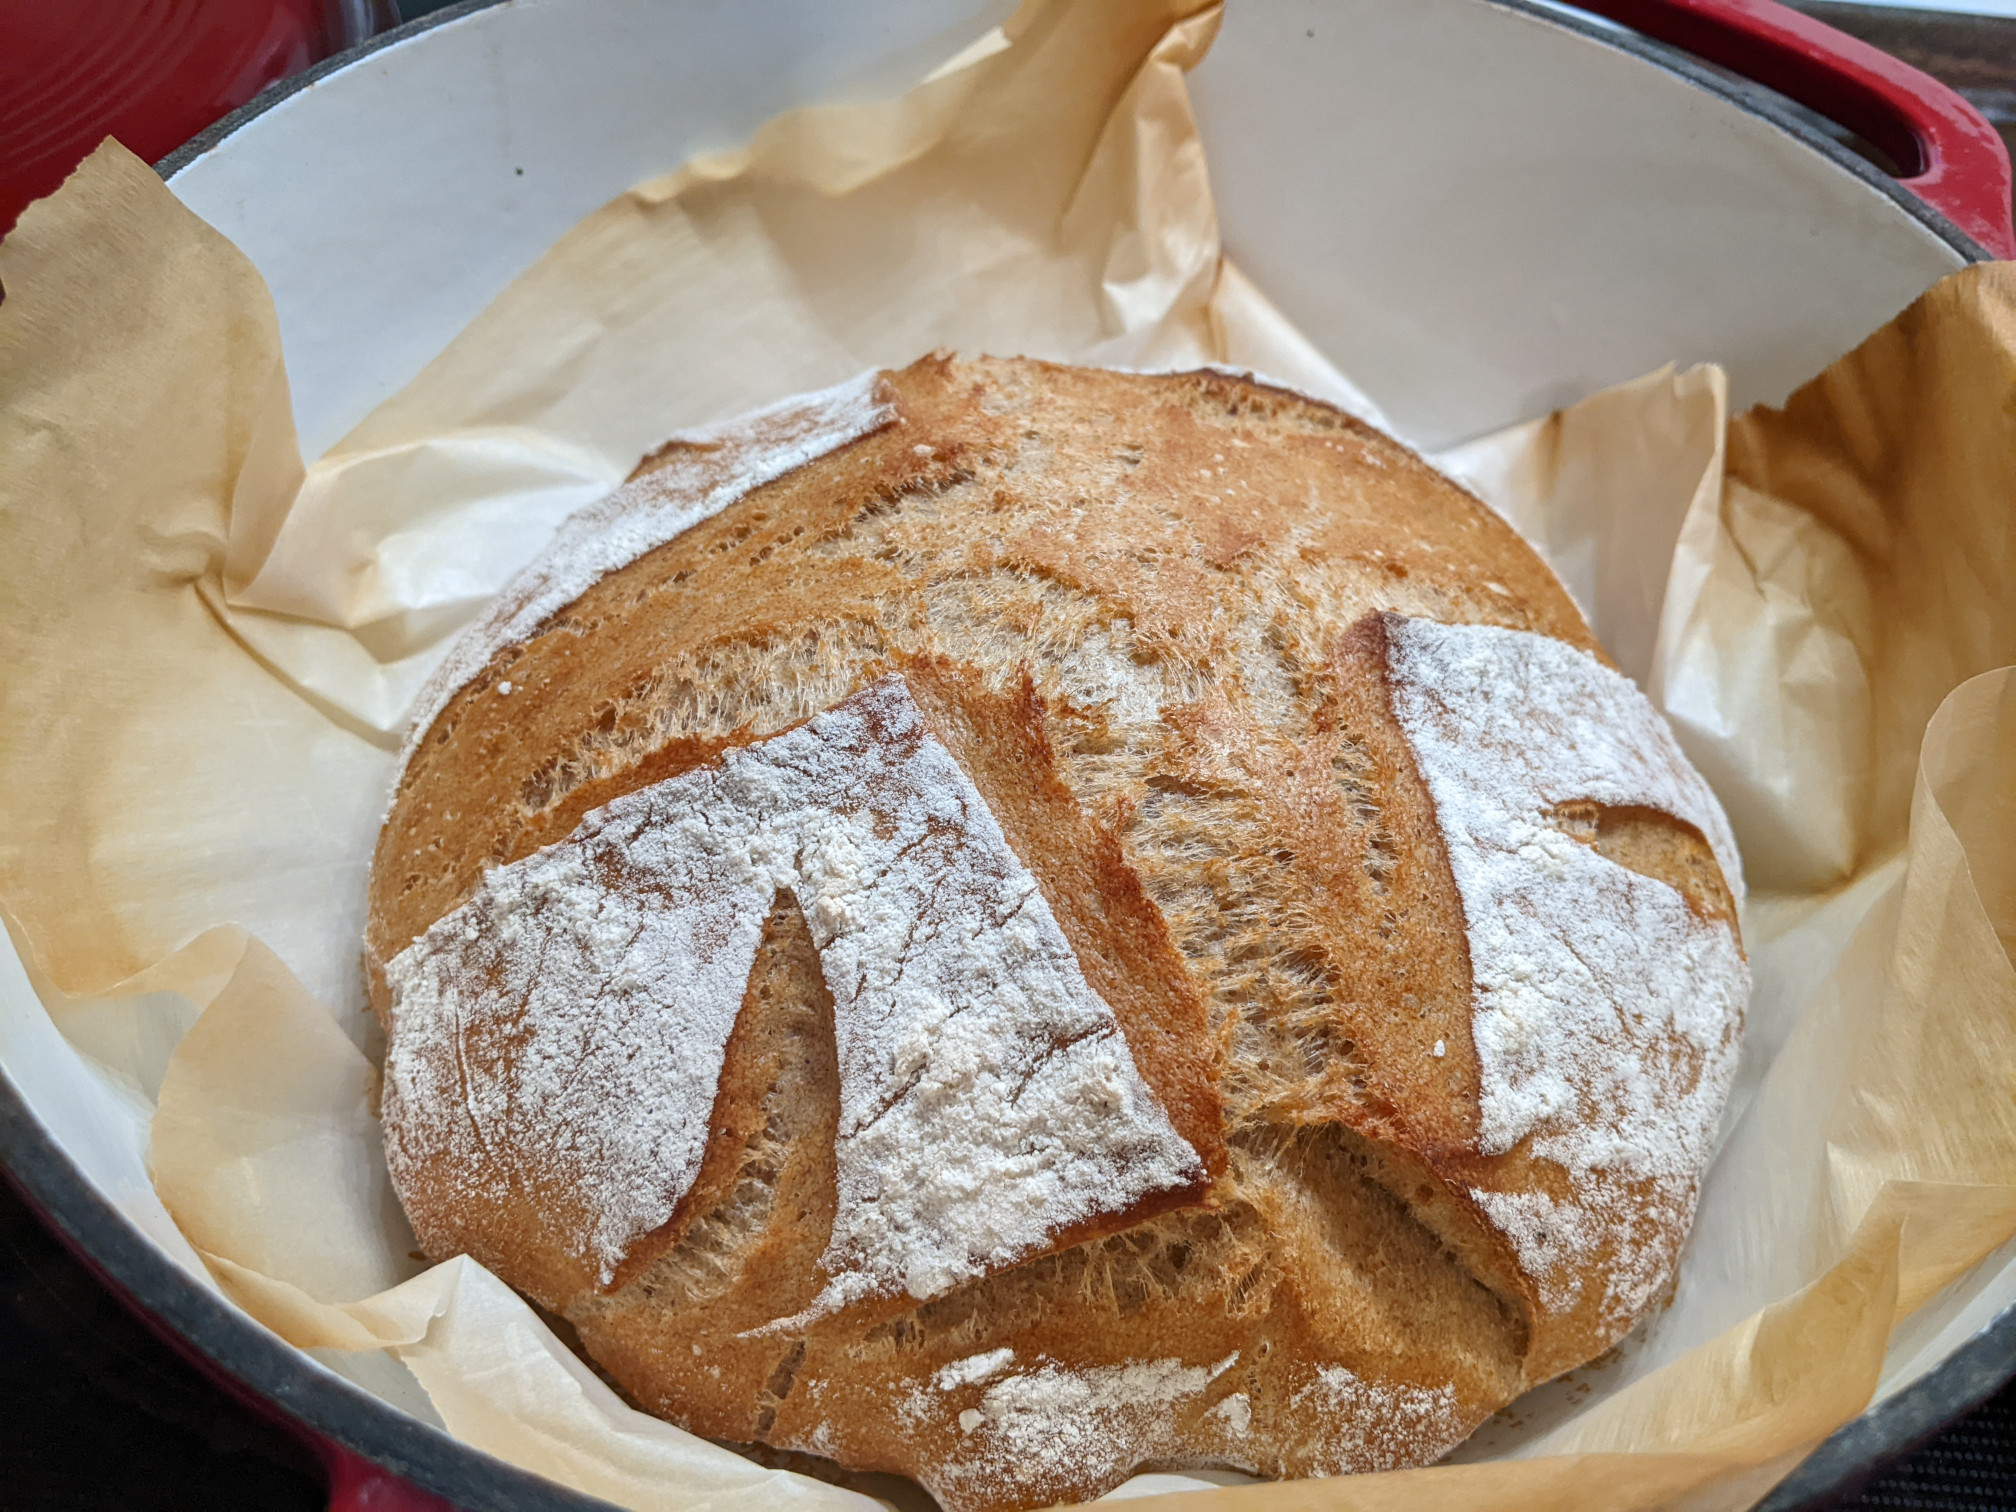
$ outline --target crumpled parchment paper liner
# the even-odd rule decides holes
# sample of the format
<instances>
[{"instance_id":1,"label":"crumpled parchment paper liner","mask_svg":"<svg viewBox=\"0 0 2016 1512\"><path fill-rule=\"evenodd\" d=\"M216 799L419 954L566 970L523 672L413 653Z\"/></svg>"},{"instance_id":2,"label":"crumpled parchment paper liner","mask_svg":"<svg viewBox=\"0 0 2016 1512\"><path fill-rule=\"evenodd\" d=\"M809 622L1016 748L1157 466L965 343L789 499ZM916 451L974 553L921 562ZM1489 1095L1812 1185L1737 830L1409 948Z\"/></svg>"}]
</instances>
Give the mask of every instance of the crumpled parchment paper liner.
<instances>
[{"instance_id":1,"label":"crumpled parchment paper liner","mask_svg":"<svg viewBox=\"0 0 2016 1512\"><path fill-rule=\"evenodd\" d=\"M1032 5L1014 22L1015 44L986 45L895 101L805 108L772 121L741 151L695 162L617 198L566 235L400 393L316 462L283 521L263 513L234 534L219 609L240 636L294 680L391 746L446 637L468 619L567 513L603 494L667 435L944 346L1149 368L1240 361L1371 415L1369 403L1220 259L1216 220L1182 75L1208 48L1219 14L1190 0L1143 0L1126 6ZM542 352L541 362L499 361L502 350Z\"/></svg>"},{"instance_id":2,"label":"crumpled parchment paper liner","mask_svg":"<svg viewBox=\"0 0 2016 1512\"><path fill-rule=\"evenodd\" d=\"M32 206L0 249L0 467L9 524L0 629L5 645L7 823L0 835L0 891L51 980L69 994L99 993L142 972L215 923L235 922L274 944L317 991L341 997L355 966L328 936L332 905L361 923L361 839L368 843L370 817L324 804L317 786L353 791L383 760L326 720L301 718L301 701L243 653L188 586L216 570L238 510L283 509L301 475L270 299L254 268L212 229L162 204L159 180L121 151L101 149L95 171L74 176L62 196ZM235 761L228 784L215 782L221 721L190 714L228 709L224 726L273 742L259 760Z\"/></svg>"},{"instance_id":3,"label":"crumpled parchment paper liner","mask_svg":"<svg viewBox=\"0 0 2016 1512\"><path fill-rule=\"evenodd\" d=\"M54 1022L124 1100L114 1133L140 1141L151 1110L155 1185L219 1286L268 1326L329 1362L397 1357L453 1432L514 1462L640 1508L853 1495L756 1466L625 1408L510 1292L465 1259L421 1272L385 1181L370 1105L373 1028L361 1010L354 955L365 871L403 706L452 633L562 518L672 430L942 344L1137 365L1238 361L1368 413L1370 405L1223 260L1180 72L1207 47L1215 15L1148 4L1033 7L898 102L785 116L748 146L624 195L569 235L417 378L302 476L269 302L254 270L118 149L104 149L0 248L0 498L6 499L0 889ZM1193 1495L1274 1506L1742 1506L1869 1398L1899 1320L1933 1293L2016 1287L1977 1261L2016 1231L2013 1054L2016 770L2007 604L2016 438L2012 269L1952 278L1786 407L1724 425L1718 373L1657 374L1445 458L1533 538L1674 723L1733 811L1754 891L1745 928L1759 984L1741 1083L1672 1305L1602 1366L1528 1396L1461 1453L1524 1459Z\"/></svg>"},{"instance_id":4,"label":"crumpled parchment paper liner","mask_svg":"<svg viewBox=\"0 0 2016 1512\"><path fill-rule=\"evenodd\" d=\"M1180 70L1200 57L1216 27L1216 10L1172 24L1195 0L1114 7L1044 5L1019 20L1016 46L984 51L894 101L805 108L772 121L741 151L695 162L617 198L560 240L412 382L319 461L282 522L260 518L245 532L244 579L226 579L232 623L293 677L393 743L444 634L473 613L567 513L605 492L669 434L946 346L1052 355L1095 352L1108 363L1199 362L1212 357L1206 308L1218 271L1217 230ZM498 362L499 346L542 353L539 363Z\"/></svg>"},{"instance_id":5,"label":"crumpled parchment paper liner","mask_svg":"<svg viewBox=\"0 0 2016 1512\"><path fill-rule=\"evenodd\" d=\"M1434 459L1441 468L1489 501L1546 557L1620 669L1645 686L1653 677L1662 614L1682 523L1695 511L1712 511L1721 479L1727 388L1721 369L1705 365L1678 372L1667 368L1592 396L1570 408L1442 452ZM1623 497L1633 501L1628 511L1616 507Z\"/></svg>"}]
</instances>

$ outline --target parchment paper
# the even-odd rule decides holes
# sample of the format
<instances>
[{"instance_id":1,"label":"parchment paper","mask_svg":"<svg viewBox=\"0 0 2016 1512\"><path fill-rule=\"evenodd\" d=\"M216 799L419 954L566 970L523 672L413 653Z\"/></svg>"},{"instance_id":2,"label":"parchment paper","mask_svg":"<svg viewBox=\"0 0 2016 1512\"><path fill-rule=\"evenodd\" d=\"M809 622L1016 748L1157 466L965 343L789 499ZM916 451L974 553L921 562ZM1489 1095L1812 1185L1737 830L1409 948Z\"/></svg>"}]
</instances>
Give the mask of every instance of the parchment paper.
<instances>
[{"instance_id":1,"label":"parchment paper","mask_svg":"<svg viewBox=\"0 0 2016 1512\"><path fill-rule=\"evenodd\" d=\"M1377 413L1223 258L1181 73L1209 46L1216 13L1134 0L1122 5L1034 4L897 101L789 114L740 150L640 187L582 222L412 382L309 469L300 468L271 304L255 271L132 158L108 145L0 245L0 649L0 896L50 1018L131 1119L107 1133L148 1149L158 1198L228 1297L350 1378L501 1457L634 1508L865 1503L857 1494L758 1466L626 1408L507 1288L466 1259L423 1270L385 1176L374 1115L374 1044L355 965L366 865L406 704L454 632L553 529L674 430L940 346L1139 366L1234 362ZM1778 411L1726 419L1719 372L1659 373L1443 457L1547 554L1618 659L1658 699L1733 814L1754 895L1743 924L1758 983L1741 1077L1672 1304L1603 1363L1518 1402L1443 1467L1381 1476L1188 1492L1195 1507L1741 1507L1820 1439L2016 1290L2006 1251L2016 1212L2016 673L2016 611L2005 588L2016 565L2016 267L1956 274Z\"/></svg>"}]
</instances>

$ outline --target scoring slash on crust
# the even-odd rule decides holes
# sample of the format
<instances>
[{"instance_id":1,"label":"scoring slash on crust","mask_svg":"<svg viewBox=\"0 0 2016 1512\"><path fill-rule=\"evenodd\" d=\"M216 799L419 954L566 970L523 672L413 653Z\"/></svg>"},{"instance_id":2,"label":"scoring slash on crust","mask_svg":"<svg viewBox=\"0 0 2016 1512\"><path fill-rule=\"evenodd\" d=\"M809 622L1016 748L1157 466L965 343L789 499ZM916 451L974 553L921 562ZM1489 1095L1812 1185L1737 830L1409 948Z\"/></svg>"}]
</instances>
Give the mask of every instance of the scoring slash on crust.
<instances>
[{"instance_id":1,"label":"scoring slash on crust","mask_svg":"<svg viewBox=\"0 0 2016 1512\"><path fill-rule=\"evenodd\" d=\"M810 1308L780 1329L875 1296L928 1298L1113 1222L1122 1225L1201 1196L1211 1176L1137 1069L1114 1011L1089 985L1049 906L972 782L926 726L906 683L891 675L799 727L613 801L563 841L488 874L479 890L388 965L395 1008L385 1099L392 1173L429 1248L477 1245L505 1207L530 1204L561 1253L610 1290L672 1242L675 1216L701 1169L727 1049L774 897L789 891L808 921L833 1002L840 1071L837 1218L821 1265L829 1280Z\"/></svg>"},{"instance_id":2,"label":"scoring slash on crust","mask_svg":"<svg viewBox=\"0 0 2016 1512\"><path fill-rule=\"evenodd\" d=\"M649 460L653 469L567 518L539 557L511 579L482 617L462 634L417 696L408 727L413 737L424 735L460 689L482 672L497 650L532 633L603 577L809 462L895 423L899 415L886 378L873 369L825 390L792 397L733 420L670 437ZM414 752L411 738L401 748L400 771Z\"/></svg>"},{"instance_id":3,"label":"scoring slash on crust","mask_svg":"<svg viewBox=\"0 0 2016 1512\"><path fill-rule=\"evenodd\" d=\"M1663 718L1630 680L1560 640L1490 626L1441 624L1386 614L1364 628L1383 644L1391 704L1434 805L1466 920L1480 1098L1479 1152L1488 1157L1520 1156L1470 1193L1511 1244L1549 1313L1592 1311L1603 1327L1622 1328L1652 1300L1668 1273L1666 1235L1685 1231L1719 1111L1733 1075L1749 977L1732 921L1742 876L1732 832L1706 781L1686 761ZM1646 810L1687 825L1706 841L1732 896L1724 907L1707 906L1581 841L1553 817L1580 805L1607 811ZM1583 1298L1584 1276L1601 1275L1600 1296Z\"/></svg>"}]
</instances>

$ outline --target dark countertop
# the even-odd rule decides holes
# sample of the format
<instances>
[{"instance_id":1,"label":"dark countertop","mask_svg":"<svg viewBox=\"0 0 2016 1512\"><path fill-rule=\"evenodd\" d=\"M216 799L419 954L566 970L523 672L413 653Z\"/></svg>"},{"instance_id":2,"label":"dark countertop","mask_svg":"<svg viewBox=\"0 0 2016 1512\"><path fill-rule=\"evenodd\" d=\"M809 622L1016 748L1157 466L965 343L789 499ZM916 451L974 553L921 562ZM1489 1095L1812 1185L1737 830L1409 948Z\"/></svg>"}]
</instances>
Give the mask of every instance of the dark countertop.
<instances>
[{"instance_id":1,"label":"dark countertop","mask_svg":"<svg viewBox=\"0 0 2016 1512\"><path fill-rule=\"evenodd\" d=\"M145 1327L53 1238L5 1181L0 1179L0 1512L312 1512L325 1506L324 1478L313 1456L295 1436L239 1405Z\"/></svg>"}]
</instances>

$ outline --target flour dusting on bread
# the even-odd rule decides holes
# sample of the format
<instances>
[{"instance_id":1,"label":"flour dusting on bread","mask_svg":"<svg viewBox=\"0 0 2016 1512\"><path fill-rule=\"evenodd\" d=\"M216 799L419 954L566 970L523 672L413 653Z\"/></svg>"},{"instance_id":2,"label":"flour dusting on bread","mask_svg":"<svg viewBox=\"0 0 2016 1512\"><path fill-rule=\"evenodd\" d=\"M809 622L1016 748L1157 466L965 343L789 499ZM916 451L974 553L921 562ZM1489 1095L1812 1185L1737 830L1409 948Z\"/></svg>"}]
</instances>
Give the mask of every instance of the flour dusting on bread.
<instances>
[{"instance_id":1,"label":"flour dusting on bread","mask_svg":"<svg viewBox=\"0 0 2016 1512\"><path fill-rule=\"evenodd\" d=\"M773 897L791 890L810 925L833 1002L840 1061L839 1207L824 1266L831 1279L814 1312L893 1292L924 1298L1028 1256L1069 1225L1202 1180L1203 1166L1142 1081L1111 1008L1091 990L1044 899L970 781L925 726L902 680L888 677L798 728L609 803L566 840L490 873L474 896L389 963L393 1007L388 1065L391 1169L404 1188L418 1169L464 1172L462 1201L499 1200L516 1183L552 1191L544 1210L606 1286L637 1242L669 1220L700 1166L727 1045ZM432 1204L408 1199L420 1224Z\"/></svg>"},{"instance_id":2,"label":"flour dusting on bread","mask_svg":"<svg viewBox=\"0 0 2016 1512\"><path fill-rule=\"evenodd\" d=\"M1386 616L1393 707L1432 796L1466 919L1474 998L1473 1030L1481 1075L1481 1149L1500 1155L1530 1137L1532 1153L1559 1164L1572 1179L1568 1197L1480 1190L1474 1195L1512 1240L1552 1306L1569 1305L1574 1276L1607 1243L1613 1310L1627 1314L1643 1306L1665 1270L1634 1243L1634 1182L1652 1185L1664 1203L1689 1203L1732 1073L1749 975L1730 925L1698 914L1675 886L1626 868L1561 830L1548 816L1570 802L1655 810L1691 824L1708 842L1732 891L1740 895L1740 867L1727 821L1706 784L1685 760L1664 720L1630 680L1560 640L1501 628Z\"/></svg>"},{"instance_id":3,"label":"flour dusting on bread","mask_svg":"<svg viewBox=\"0 0 2016 1512\"><path fill-rule=\"evenodd\" d=\"M977 1406L961 1412L960 1432L968 1441L946 1476L952 1481L982 1479L995 1488L1020 1482L1036 1488L1092 1466L1110 1471L1138 1457L1142 1441L1161 1439L1175 1452L1181 1436L1175 1429L1175 1411L1199 1399L1239 1360L1236 1353L1213 1364L1193 1366L1171 1357L1086 1369L1045 1361L1034 1369L998 1379L983 1392Z\"/></svg>"},{"instance_id":4,"label":"flour dusting on bread","mask_svg":"<svg viewBox=\"0 0 2016 1512\"><path fill-rule=\"evenodd\" d=\"M1395 1455L1394 1445L1428 1443L1452 1448L1467 1435L1455 1394L1447 1385L1425 1387L1368 1380L1340 1364L1319 1366L1310 1382L1295 1393L1292 1401L1318 1408L1325 1424L1322 1454L1326 1474L1362 1473L1390 1469L1404 1462Z\"/></svg>"},{"instance_id":5,"label":"flour dusting on bread","mask_svg":"<svg viewBox=\"0 0 2016 1512\"><path fill-rule=\"evenodd\" d=\"M872 370L829 389L790 398L745 416L674 436L659 450L658 466L569 517L537 558L508 582L489 609L456 642L414 701L401 765L461 688L479 675L497 651L526 636L602 578L720 512L763 485L893 422L897 414L881 375Z\"/></svg>"}]
</instances>

